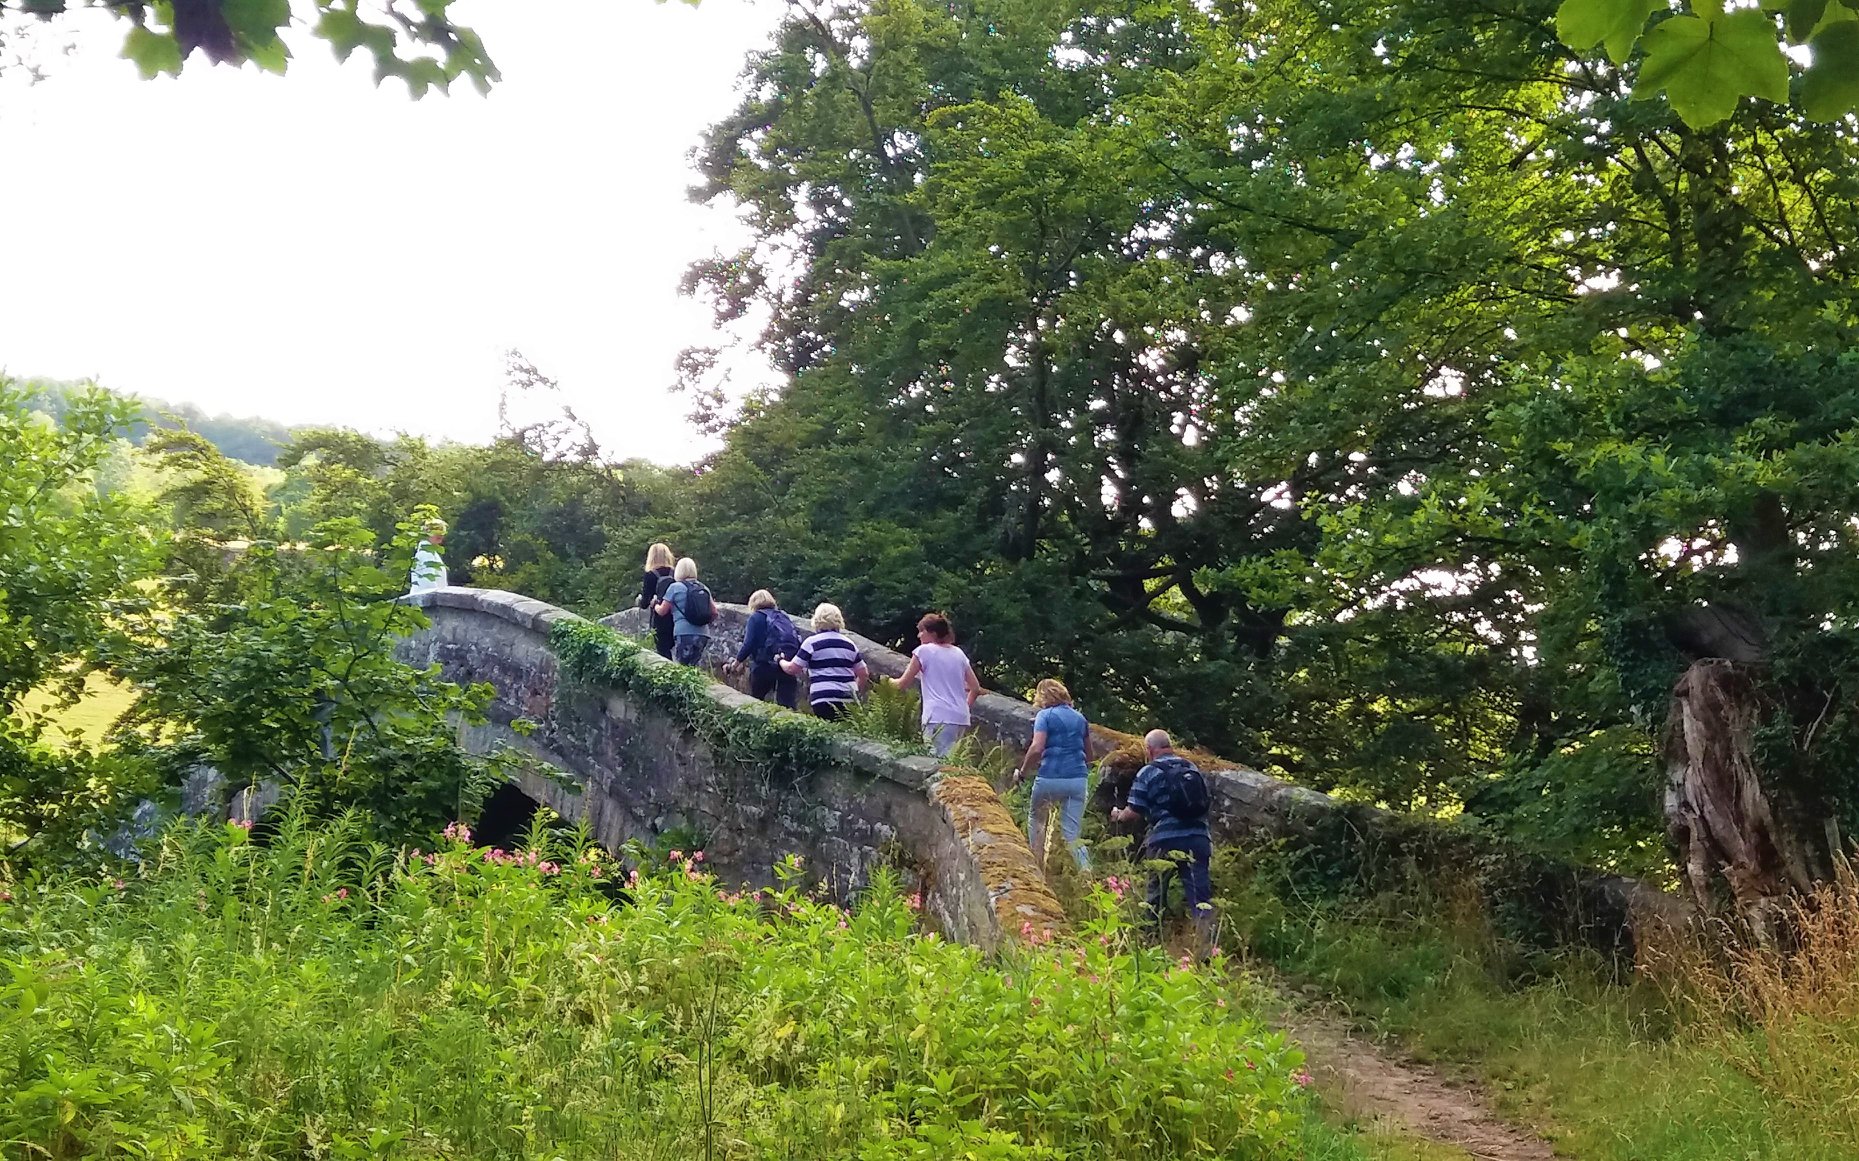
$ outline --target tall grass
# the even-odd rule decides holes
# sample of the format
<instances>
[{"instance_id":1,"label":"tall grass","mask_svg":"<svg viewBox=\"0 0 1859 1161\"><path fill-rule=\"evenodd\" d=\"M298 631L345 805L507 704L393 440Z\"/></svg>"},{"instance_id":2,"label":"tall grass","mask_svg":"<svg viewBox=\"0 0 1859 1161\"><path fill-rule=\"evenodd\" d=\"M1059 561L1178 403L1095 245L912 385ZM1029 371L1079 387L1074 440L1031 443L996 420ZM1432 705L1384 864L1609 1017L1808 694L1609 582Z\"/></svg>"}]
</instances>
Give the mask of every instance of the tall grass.
<instances>
[{"instance_id":1,"label":"tall grass","mask_svg":"<svg viewBox=\"0 0 1859 1161\"><path fill-rule=\"evenodd\" d=\"M1392 891L1336 896L1309 896L1284 877L1269 852L1232 852L1216 859L1216 891L1225 940L1305 993L1340 1009L1370 1033L1397 1038L1413 1055L1480 1075L1505 1109L1549 1134L1569 1156L1608 1161L1849 1161L1859 1155L1854 1116L1859 1087L1859 892L1849 878L1803 903L1789 946L1679 941L1661 953L1660 969L1624 980L1596 955L1571 950L1553 956L1513 945L1498 935L1484 902L1466 882L1435 878Z\"/></svg>"},{"instance_id":2,"label":"tall grass","mask_svg":"<svg viewBox=\"0 0 1859 1161\"><path fill-rule=\"evenodd\" d=\"M884 876L855 912L787 888L744 897L710 879L694 852L683 852L635 877L583 841L559 842L537 826L523 852L485 853L457 837L424 854L361 845L352 823L318 830L290 817L265 845L235 826L172 830L134 878L58 879L16 887L0 916L0 1152L14 1157L567 1158L1223 1158L1360 1157L1351 1144L1306 1115L1298 1057L1220 973L1189 970L1131 939L1119 901L1103 891L1076 944L1027 947L998 960L919 932L913 905Z\"/></svg>"}]
</instances>

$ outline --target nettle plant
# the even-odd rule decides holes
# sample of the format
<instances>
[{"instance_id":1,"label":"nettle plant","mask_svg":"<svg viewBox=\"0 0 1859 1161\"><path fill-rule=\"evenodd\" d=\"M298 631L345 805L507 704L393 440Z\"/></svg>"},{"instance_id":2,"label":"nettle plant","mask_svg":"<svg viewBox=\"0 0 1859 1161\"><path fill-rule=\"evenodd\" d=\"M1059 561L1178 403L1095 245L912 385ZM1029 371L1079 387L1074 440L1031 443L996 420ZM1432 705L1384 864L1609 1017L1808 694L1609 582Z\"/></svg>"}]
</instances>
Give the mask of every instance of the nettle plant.
<instances>
[{"instance_id":1,"label":"nettle plant","mask_svg":"<svg viewBox=\"0 0 1859 1161\"><path fill-rule=\"evenodd\" d=\"M461 825L429 852L372 846L354 819L316 828L295 811L263 847L235 825L172 829L134 877L46 879L0 905L0 936L10 971L0 989L0 1083L14 1096L0 1108L0 1136L36 1156L564 1157L619 1156L890 1158L1287 1158L1303 1154L1308 1125L1301 1055L1262 1025L1220 966L1192 969L1134 941L1115 893L1100 892L1077 940L1023 946L996 959L921 931L913 900L882 872L858 907L845 910L800 889L803 867L790 858L775 889L736 892L710 875L698 851L627 868L579 835L557 840L537 826L519 851L477 849Z\"/></svg>"}]
</instances>

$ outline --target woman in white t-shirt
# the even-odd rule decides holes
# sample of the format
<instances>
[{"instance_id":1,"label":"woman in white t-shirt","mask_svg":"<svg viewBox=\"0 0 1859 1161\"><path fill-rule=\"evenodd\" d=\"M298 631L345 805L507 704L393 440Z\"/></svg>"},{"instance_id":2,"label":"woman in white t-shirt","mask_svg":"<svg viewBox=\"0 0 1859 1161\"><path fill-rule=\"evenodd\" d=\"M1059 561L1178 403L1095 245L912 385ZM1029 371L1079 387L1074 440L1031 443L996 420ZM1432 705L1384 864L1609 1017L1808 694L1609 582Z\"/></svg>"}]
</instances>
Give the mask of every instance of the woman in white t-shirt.
<instances>
[{"instance_id":1,"label":"woman in white t-shirt","mask_svg":"<svg viewBox=\"0 0 1859 1161\"><path fill-rule=\"evenodd\" d=\"M443 520L432 518L425 522L422 529L422 538L416 549L410 575L409 593L415 593L446 587L449 583L448 571L441 555L447 528Z\"/></svg>"},{"instance_id":2,"label":"woman in white t-shirt","mask_svg":"<svg viewBox=\"0 0 1859 1161\"><path fill-rule=\"evenodd\" d=\"M971 724L971 709L982 688L965 654L955 645L952 625L945 614L929 612L918 623L919 645L897 682L900 689L908 689L920 682L922 703L921 721L925 741L938 757L946 757Z\"/></svg>"}]
</instances>

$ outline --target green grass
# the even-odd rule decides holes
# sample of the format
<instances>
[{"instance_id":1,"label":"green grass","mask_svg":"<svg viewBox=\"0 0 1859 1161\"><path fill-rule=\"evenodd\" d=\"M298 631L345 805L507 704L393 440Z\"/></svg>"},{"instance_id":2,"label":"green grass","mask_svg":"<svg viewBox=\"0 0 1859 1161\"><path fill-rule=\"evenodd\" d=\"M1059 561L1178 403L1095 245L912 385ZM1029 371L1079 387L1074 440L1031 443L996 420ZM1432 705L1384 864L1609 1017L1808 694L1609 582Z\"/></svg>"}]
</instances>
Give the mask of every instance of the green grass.
<instances>
[{"instance_id":1,"label":"green grass","mask_svg":"<svg viewBox=\"0 0 1859 1161\"><path fill-rule=\"evenodd\" d=\"M1734 1062L1750 1055L1737 1038L1757 1033L1690 1019L1687 1004L1644 981L1622 986L1595 957L1572 952L1559 957L1526 954L1495 941L1473 905L1449 893L1388 894L1365 899L1312 901L1281 892L1267 874L1248 875L1229 866L1220 889L1224 918L1250 955L1344 1010L1365 1032L1394 1040L1415 1056L1485 1081L1502 1111L1548 1136L1566 1155L1599 1161L1851 1161L1859 1151L1839 1126L1851 1125L1855 1084L1828 1086L1817 1107L1792 1106Z\"/></svg>"},{"instance_id":2,"label":"green grass","mask_svg":"<svg viewBox=\"0 0 1859 1161\"><path fill-rule=\"evenodd\" d=\"M134 692L102 673L87 674L83 693L79 700L70 706L58 707L51 692L35 690L24 698L24 709L30 714L49 713L53 721L46 740L56 745L83 744L92 747L100 745L108 729L134 702Z\"/></svg>"},{"instance_id":3,"label":"green grass","mask_svg":"<svg viewBox=\"0 0 1859 1161\"><path fill-rule=\"evenodd\" d=\"M1077 941L1019 948L996 959L921 932L913 905L883 876L855 912L789 889L744 897L725 890L687 856L630 883L610 856L533 831L525 856L492 858L456 840L425 856L361 844L357 825L315 829L289 817L265 846L235 826L173 829L137 873L46 878L0 906L0 1133L9 1154L42 1158L660 1158L1035 1159L1210 1158L1351 1161L1412 1155L1380 1151L1317 1116L1301 1082L1301 1059L1221 970L1187 970L1130 937L1126 912L1105 893Z\"/></svg>"}]
</instances>

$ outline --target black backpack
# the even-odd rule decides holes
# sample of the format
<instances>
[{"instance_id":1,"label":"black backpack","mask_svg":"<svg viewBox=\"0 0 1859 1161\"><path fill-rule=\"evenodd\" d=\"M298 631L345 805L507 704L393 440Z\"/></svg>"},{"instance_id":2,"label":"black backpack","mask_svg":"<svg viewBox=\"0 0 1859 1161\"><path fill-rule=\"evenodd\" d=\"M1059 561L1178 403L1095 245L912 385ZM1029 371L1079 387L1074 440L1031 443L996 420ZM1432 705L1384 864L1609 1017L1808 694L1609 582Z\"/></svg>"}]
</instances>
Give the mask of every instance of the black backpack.
<instances>
[{"instance_id":1,"label":"black backpack","mask_svg":"<svg viewBox=\"0 0 1859 1161\"><path fill-rule=\"evenodd\" d=\"M1159 774L1152 782L1154 801L1159 810L1180 821L1193 822L1205 818L1209 811L1211 796L1205 776L1194 764L1178 756L1171 755L1157 759L1153 764Z\"/></svg>"},{"instance_id":2,"label":"black backpack","mask_svg":"<svg viewBox=\"0 0 1859 1161\"><path fill-rule=\"evenodd\" d=\"M771 665L781 658L791 659L798 653L801 643L800 636L792 621L785 612L776 608L764 609L767 623L767 631L756 660L762 664Z\"/></svg>"},{"instance_id":3,"label":"black backpack","mask_svg":"<svg viewBox=\"0 0 1859 1161\"><path fill-rule=\"evenodd\" d=\"M680 610L686 622L695 626L708 625L713 620L715 613L715 603L709 590L699 580L691 579L679 583L685 584L686 589Z\"/></svg>"}]
</instances>

